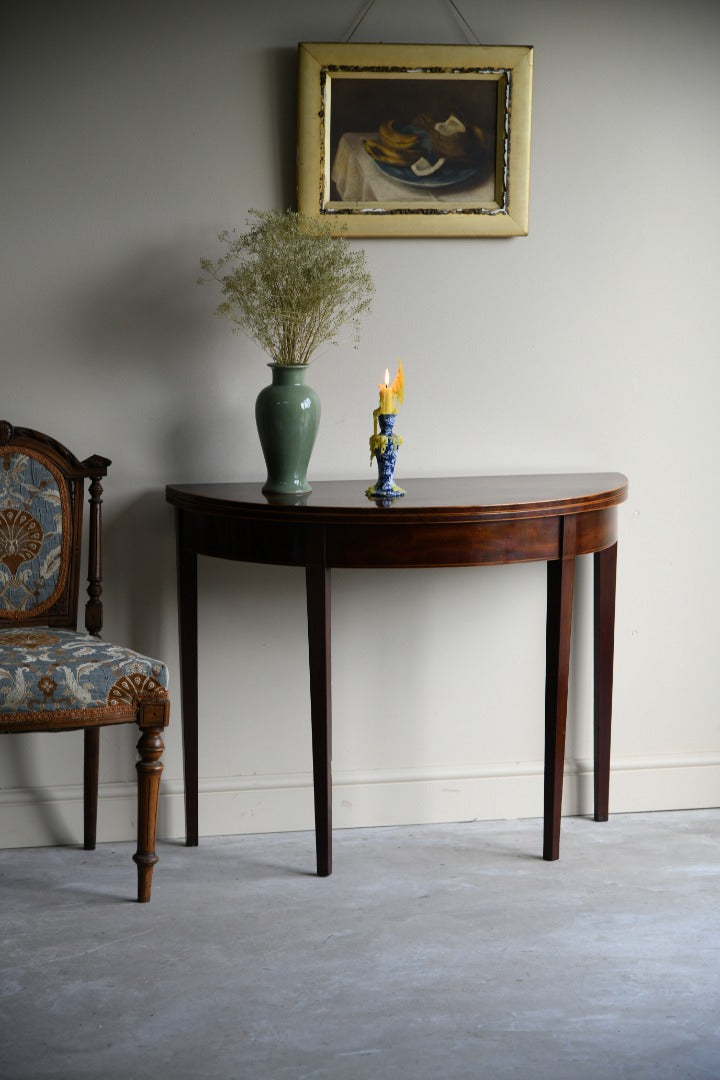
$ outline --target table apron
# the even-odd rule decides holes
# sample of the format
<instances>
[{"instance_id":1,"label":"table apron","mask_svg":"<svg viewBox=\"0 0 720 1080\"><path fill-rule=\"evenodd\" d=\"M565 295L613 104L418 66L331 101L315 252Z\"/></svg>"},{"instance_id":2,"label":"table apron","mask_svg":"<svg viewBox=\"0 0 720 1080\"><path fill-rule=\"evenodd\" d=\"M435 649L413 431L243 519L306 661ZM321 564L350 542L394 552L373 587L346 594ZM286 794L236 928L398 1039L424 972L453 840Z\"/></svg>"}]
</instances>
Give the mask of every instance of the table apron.
<instances>
[{"instance_id":1,"label":"table apron","mask_svg":"<svg viewBox=\"0 0 720 1080\"><path fill-rule=\"evenodd\" d=\"M402 520L320 524L272 521L178 511L178 537L181 550L226 559L281 565L307 566L317 562L317 551L323 551L323 565L336 568L391 568L493 565L516 562L547 561L600 551L612 546L617 541L617 508L609 508L570 515L554 515L517 519L403 524ZM574 543L568 549L566 524L574 516L576 526ZM318 533L322 534L324 543L317 545Z\"/></svg>"}]
</instances>

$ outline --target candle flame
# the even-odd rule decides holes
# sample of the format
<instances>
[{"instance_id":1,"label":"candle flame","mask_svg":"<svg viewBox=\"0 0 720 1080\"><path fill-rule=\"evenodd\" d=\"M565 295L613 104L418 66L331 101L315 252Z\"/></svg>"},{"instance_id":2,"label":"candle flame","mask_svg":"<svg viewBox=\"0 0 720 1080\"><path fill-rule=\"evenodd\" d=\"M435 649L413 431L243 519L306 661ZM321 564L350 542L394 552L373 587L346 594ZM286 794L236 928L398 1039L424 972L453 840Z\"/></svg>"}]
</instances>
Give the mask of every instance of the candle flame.
<instances>
[{"instance_id":1,"label":"candle flame","mask_svg":"<svg viewBox=\"0 0 720 1080\"><path fill-rule=\"evenodd\" d=\"M385 387L388 387L390 384L390 378L389 369L386 368L385 375Z\"/></svg>"}]
</instances>

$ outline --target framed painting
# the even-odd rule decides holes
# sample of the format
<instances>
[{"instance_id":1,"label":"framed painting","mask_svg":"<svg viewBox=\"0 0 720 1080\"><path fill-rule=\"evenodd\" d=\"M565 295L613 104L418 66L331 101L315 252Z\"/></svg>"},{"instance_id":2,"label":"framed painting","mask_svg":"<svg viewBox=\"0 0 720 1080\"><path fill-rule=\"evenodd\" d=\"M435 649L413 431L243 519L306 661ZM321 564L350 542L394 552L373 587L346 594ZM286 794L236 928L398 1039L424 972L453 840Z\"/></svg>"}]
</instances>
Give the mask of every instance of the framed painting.
<instances>
[{"instance_id":1,"label":"framed painting","mask_svg":"<svg viewBox=\"0 0 720 1080\"><path fill-rule=\"evenodd\" d=\"M528 215L533 49L525 46L300 43L298 59L298 128L297 187L298 209L302 214L338 223L338 231L348 236L507 236L528 234Z\"/></svg>"}]
</instances>

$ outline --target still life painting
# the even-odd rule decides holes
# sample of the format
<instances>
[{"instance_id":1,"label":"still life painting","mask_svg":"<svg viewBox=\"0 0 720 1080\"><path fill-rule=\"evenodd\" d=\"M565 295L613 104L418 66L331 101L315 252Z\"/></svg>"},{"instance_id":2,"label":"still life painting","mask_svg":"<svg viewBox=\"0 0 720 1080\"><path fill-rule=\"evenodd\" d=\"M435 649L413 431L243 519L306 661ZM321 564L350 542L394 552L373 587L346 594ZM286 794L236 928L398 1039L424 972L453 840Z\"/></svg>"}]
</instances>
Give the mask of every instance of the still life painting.
<instances>
[{"instance_id":1,"label":"still life painting","mask_svg":"<svg viewBox=\"0 0 720 1080\"><path fill-rule=\"evenodd\" d=\"M299 47L298 139L298 205L303 213L335 220L346 235L517 235L527 233L532 49L525 47L304 44Z\"/></svg>"}]
</instances>

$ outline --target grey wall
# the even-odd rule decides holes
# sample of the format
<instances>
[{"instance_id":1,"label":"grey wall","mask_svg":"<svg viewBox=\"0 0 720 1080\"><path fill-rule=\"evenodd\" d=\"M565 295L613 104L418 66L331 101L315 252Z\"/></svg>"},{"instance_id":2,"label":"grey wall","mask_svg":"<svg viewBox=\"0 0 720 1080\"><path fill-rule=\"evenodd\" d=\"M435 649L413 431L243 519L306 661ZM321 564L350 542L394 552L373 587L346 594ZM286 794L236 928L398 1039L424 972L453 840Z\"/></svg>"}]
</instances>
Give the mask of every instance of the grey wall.
<instances>
[{"instance_id":1,"label":"grey wall","mask_svg":"<svg viewBox=\"0 0 720 1080\"><path fill-rule=\"evenodd\" d=\"M713 2L510 0L494 5L464 0L461 9L483 42L535 46L530 236L511 240L374 240L363 243L378 292L358 353L345 345L318 358L310 379L323 400L323 419L311 476L368 479L367 444L379 376L401 356L408 380L399 476L501 471L621 470L631 478L631 500L621 509L613 806L622 810L717 803L720 763L718 591L718 218L717 207L720 8ZM296 42L344 39L365 5L350 0L97 2L28 4L4 19L0 58L2 417L55 434L81 457L100 452L114 460L106 490L106 633L170 660L177 702L173 524L162 490L168 481L258 479L263 467L253 421L253 399L269 377L260 351L212 315L217 297L195 284L200 255L215 253L218 230L243 223L248 209L290 206L294 189ZM334 575L334 665L336 820L339 825L539 814L541 806L544 574L540 565L472 571ZM297 570L204 562L201 567L201 830L211 832L306 827L311 823L303 578ZM0 763L1 843L41 843L79 834L79 736L4 738ZM568 750L568 812L587 810L591 723L589 566L580 566ZM468 37L449 4L436 0L378 0L354 40L466 42ZM110 731L103 740L101 836L132 835L133 733ZM177 703L168 741L161 829L181 834L180 714ZM378 694L375 677L388 634L397 640L392 678Z\"/></svg>"}]
</instances>

